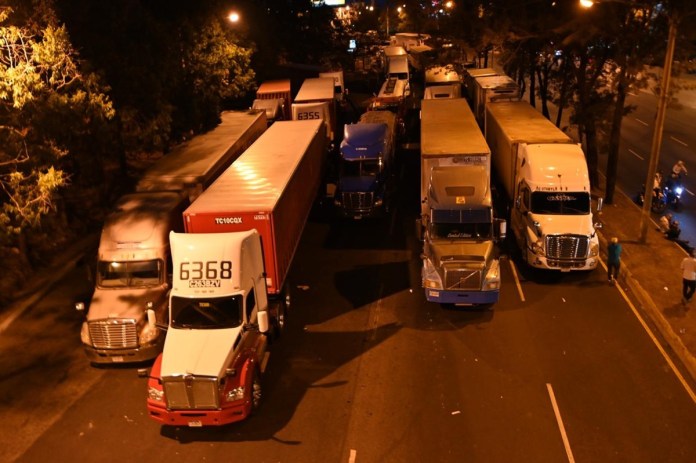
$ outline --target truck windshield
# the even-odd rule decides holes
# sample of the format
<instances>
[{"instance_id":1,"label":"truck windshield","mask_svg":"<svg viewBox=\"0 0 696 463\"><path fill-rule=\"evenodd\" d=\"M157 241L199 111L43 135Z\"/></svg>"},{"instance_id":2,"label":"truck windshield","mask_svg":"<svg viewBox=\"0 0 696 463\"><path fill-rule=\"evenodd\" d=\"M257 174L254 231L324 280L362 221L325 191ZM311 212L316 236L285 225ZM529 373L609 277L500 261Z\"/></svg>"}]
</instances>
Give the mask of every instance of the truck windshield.
<instances>
[{"instance_id":1,"label":"truck windshield","mask_svg":"<svg viewBox=\"0 0 696 463\"><path fill-rule=\"evenodd\" d=\"M149 287L158 286L163 280L163 261L159 259L142 261L99 261L97 271L97 285L104 288L120 288Z\"/></svg>"},{"instance_id":2,"label":"truck windshield","mask_svg":"<svg viewBox=\"0 0 696 463\"><path fill-rule=\"evenodd\" d=\"M243 322L241 317L243 300L241 295L224 297L200 299L195 299L173 296L171 300L171 326L175 328L188 329L217 329L238 327Z\"/></svg>"},{"instance_id":3,"label":"truck windshield","mask_svg":"<svg viewBox=\"0 0 696 463\"><path fill-rule=\"evenodd\" d=\"M585 215L590 213L590 195L586 192L534 192L531 196L531 212L539 214L566 215Z\"/></svg>"},{"instance_id":4,"label":"truck windshield","mask_svg":"<svg viewBox=\"0 0 696 463\"><path fill-rule=\"evenodd\" d=\"M381 163L375 159L370 160L352 161L344 161L342 164L341 175L344 177L356 177L377 176L380 170Z\"/></svg>"},{"instance_id":5,"label":"truck windshield","mask_svg":"<svg viewBox=\"0 0 696 463\"><path fill-rule=\"evenodd\" d=\"M492 229L490 223L436 223L431 225L431 234L434 239L465 240L489 240L492 236Z\"/></svg>"}]
</instances>

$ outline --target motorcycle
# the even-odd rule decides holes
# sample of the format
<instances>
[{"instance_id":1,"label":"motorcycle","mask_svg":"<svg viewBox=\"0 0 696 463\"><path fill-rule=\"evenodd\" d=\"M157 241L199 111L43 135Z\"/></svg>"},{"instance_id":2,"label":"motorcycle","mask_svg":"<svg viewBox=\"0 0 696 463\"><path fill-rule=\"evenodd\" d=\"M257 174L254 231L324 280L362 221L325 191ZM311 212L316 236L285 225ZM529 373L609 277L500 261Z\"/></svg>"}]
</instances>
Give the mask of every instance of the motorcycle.
<instances>
[{"instance_id":1,"label":"motorcycle","mask_svg":"<svg viewBox=\"0 0 696 463\"><path fill-rule=\"evenodd\" d=\"M652 192L653 195L652 199L651 208L652 212L660 214L666 209L668 204L664 189L653 189ZM644 196L645 188L643 184L643 188L636 197L636 201L638 205L642 206L644 202Z\"/></svg>"},{"instance_id":2,"label":"motorcycle","mask_svg":"<svg viewBox=\"0 0 696 463\"><path fill-rule=\"evenodd\" d=\"M681 198L684 188L678 180L668 183L664 188L664 194L666 205L669 205L673 210L677 211L681 210L682 205Z\"/></svg>"}]
</instances>

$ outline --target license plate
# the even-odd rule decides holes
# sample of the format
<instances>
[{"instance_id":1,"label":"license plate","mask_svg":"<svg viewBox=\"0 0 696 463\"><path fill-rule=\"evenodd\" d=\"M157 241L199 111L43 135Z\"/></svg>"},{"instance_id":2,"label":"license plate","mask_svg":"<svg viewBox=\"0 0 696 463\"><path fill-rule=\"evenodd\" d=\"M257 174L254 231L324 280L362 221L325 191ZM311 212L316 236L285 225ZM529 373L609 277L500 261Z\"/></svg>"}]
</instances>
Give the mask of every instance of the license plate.
<instances>
[{"instance_id":1,"label":"license plate","mask_svg":"<svg viewBox=\"0 0 696 463\"><path fill-rule=\"evenodd\" d=\"M193 421L189 421L188 423L188 427L202 427L203 425L201 421L197 420Z\"/></svg>"},{"instance_id":2,"label":"license plate","mask_svg":"<svg viewBox=\"0 0 696 463\"><path fill-rule=\"evenodd\" d=\"M112 362L116 363L123 362L124 360L123 356L113 356L112 358L111 356Z\"/></svg>"}]
</instances>

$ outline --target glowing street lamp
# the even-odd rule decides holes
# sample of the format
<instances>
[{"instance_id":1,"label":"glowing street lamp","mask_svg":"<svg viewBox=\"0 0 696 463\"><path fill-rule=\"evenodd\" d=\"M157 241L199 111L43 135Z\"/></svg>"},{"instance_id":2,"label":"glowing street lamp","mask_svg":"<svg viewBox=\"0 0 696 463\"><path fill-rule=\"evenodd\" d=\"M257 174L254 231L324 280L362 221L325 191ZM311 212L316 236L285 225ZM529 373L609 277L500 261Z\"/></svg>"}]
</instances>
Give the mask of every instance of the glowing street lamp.
<instances>
[{"instance_id":1,"label":"glowing street lamp","mask_svg":"<svg viewBox=\"0 0 696 463\"><path fill-rule=\"evenodd\" d=\"M229 21L234 24L239 22L240 18L240 14L235 11L233 11L229 13L228 18Z\"/></svg>"}]
</instances>

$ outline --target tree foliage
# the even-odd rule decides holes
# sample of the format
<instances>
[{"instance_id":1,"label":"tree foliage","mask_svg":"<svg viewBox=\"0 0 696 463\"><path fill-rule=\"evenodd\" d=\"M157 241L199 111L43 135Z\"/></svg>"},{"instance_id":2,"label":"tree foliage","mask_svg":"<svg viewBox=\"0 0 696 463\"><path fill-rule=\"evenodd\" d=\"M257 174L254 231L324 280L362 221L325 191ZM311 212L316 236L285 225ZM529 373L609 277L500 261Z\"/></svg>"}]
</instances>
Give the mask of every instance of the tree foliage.
<instances>
[{"instance_id":1,"label":"tree foliage","mask_svg":"<svg viewBox=\"0 0 696 463\"><path fill-rule=\"evenodd\" d=\"M65 27L48 24L38 27L12 24L11 20L12 10L6 7L0 14L0 147L0 184L2 197L0 244L6 247L18 247L22 253L26 253L23 243L27 232L40 226L42 217L54 211L57 192L68 183L71 173L61 168L67 158L74 157L72 149L79 144L79 139L92 131L96 125L104 125L114 114L109 98L94 76L80 72L77 54L72 47Z\"/></svg>"}]
</instances>

